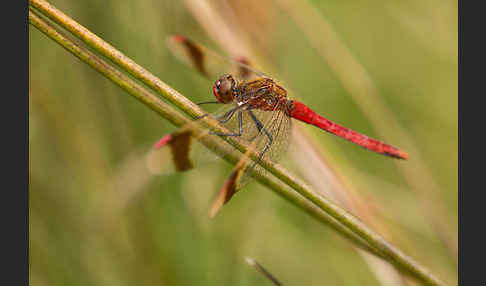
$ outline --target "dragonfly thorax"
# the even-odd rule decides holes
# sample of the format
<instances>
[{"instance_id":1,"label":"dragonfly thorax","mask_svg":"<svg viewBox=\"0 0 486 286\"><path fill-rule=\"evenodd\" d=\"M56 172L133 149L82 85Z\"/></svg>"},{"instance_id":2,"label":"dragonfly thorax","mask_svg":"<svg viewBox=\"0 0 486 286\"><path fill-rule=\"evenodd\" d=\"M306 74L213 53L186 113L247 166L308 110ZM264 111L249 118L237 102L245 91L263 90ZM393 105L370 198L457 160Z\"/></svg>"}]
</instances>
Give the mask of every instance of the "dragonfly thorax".
<instances>
[{"instance_id":1,"label":"dragonfly thorax","mask_svg":"<svg viewBox=\"0 0 486 286\"><path fill-rule=\"evenodd\" d=\"M261 77L259 78L244 82L239 85L239 90L238 97L235 99L239 102L243 102L248 109L258 109L264 111L286 110L288 101L287 97L287 93L285 89L279 85L272 79L268 77Z\"/></svg>"}]
</instances>

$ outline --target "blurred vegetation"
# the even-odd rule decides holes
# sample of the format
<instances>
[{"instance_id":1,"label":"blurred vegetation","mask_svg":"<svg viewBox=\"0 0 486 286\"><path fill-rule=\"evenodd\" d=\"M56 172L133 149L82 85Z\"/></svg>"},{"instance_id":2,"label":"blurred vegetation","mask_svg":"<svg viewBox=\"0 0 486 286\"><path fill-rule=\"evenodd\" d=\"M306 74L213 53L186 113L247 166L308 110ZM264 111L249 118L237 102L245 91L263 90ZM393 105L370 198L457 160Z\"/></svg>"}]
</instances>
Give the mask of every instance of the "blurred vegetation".
<instances>
[{"instance_id":1,"label":"blurred vegetation","mask_svg":"<svg viewBox=\"0 0 486 286\"><path fill-rule=\"evenodd\" d=\"M29 122L30 178L30 278L33 285L272 285L244 262L244 256L251 256L268 269L285 285L387 285L369 262L333 232L256 183L248 185L212 220L207 215L211 203L231 168L226 163L217 163L182 174L153 177L146 174L143 156L163 134L175 130L172 126L30 26L30 118ZM407 162L397 162L363 150L312 127L299 126L312 139L347 185L354 187L365 204L374 211L375 218L387 231L386 238L431 269L450 285L457 285L457 135L457 1L318 1L310 2L318 14L330 24L339 39L364 68L376 87L380 99L412 140L417 150ZM215 1L209 1L216 8L229 6L233 9L227 20L238 23L246 42L264 58L266 64L290 86L298 98L329 119L407 150L392 132L382 137L340 79L285 9L284 0L250 1ZM213 39L221 30L208 31L190 8L192 1L94 1L50 0L54 5L191 99L198 102L212 99L210 83L172 57L165 45L165 38L172 33L181 33L215 49L219 46ZM417 157L439 189L427 203L411 185L427 186L425 176L408 179L398 165L412 166ZM287 156L282 163L304 176L309 171L295 163L294 156ZM436 211L439 218L431 219L430 212ZM303 151L293 148L290 155Z\"/></svg>"}]
</instances>

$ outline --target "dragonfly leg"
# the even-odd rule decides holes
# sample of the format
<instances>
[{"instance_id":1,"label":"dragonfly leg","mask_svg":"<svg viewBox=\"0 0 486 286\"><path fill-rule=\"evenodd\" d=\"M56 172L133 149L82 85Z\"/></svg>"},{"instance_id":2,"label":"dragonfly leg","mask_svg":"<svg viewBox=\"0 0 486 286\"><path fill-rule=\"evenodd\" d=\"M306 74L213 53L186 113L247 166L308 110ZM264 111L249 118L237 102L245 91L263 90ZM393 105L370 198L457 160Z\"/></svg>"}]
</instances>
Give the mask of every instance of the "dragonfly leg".
<instances>
[{"instance_id":1,"label":"dragonfly leg","mask_svg":"<svg viewBox=\"0 0 486 286\"><path fill-rule=\"evenodd\" d=\"M226 113L221 116L215 118L221 123L225 123L230 120L236 110L238 109L238 106L236 106L236 107L230 110ZM207 113L200 116L196 117L196 119L200 119L205 117L209 115L209 113ZM225 118L222 120L220 119Z\"/></svg>"},{"instance_id":2,"label":"dragonfly leg","mask_svg":"<svg viewBox=\"0 0 486 286\"><path fill-rule=\"evenodd\" d=\"M207 101L209 102L205 102L197 103L198 106L206 104L218 104L221 102L217 101ZM205 113L207 114L204 114L200 116L196 117L196 119L200 119L206 117L208 114L209 116L209 113Z\"/></svg>"},{"instance_id":3,"label":"dragonfly leg","mask_svg":"<svg viewBox=\"0 0 486 286\"><path fill-rule=\"evenodd\" d=\"M219 117L217 117L217 120L221 123L225 123L231 119L235 112L239 107L240 106L237 106L235 107L227 112L227 113ZM222 119L223 118L225 119Z\"/></svg>"},{"instance_id":4,"label":"dragonfly leg","mask_svg":"<svg viewBox=\"0 0 486 286\"><path fill-rule=\"evenodd\" d=\"M237 133L228 133L212 132L209 134L212 134L222 136L241 136L243 131L242 130L242 113L240 109L238 112L238 116L239 132ZM224 119L226 120L225 122L229 120L236 110L237 108L230 110L230 114L229 118ZM224 123L223 121L222 123Z\"/></svg>"},{"instance_id":5,"label":"dragonfly leg","mask_svg":"<svg viewBox=\"0 0 486 286\"><path fill-rule=\"evenodd\" d=\"M197 105L201 106L199 105L210 104L220 104L220 102L218 101L207 101L209 102L205 102L197 103Z\"/></svg>"},{"instance_id":6,"label":"dragonfly leg","mask_svg":"<svg viewBox=\"0 0 486 286\"><path fill-rule=\"evenodd\" d=\"M254 162L250 169L251 170L253 169L255 165L259 162L265 153L270 147L273 142L273 137L263 125L259 119L250 111L252 110L248 110L250 116L254 122L259 132L263 131L265 133L269 140L269 142L265 147L263 151L259 154L258 160Z\"/></svg>"}]
</instances>

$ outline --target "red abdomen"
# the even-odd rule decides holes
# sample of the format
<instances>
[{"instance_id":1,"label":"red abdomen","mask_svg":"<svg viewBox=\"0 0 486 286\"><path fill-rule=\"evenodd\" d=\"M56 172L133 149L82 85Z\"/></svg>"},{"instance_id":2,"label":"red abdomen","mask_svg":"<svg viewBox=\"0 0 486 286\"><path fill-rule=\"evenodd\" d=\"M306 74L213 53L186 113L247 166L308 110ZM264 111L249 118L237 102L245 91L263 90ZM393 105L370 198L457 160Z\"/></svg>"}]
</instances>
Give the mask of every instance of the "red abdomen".
<instances>
[{"instance_id":1,"label":"red abdomen","mask_svg":"<svg viewBox=\"0 0 486 286\"><path fill-rule=\"evenodd\" d=\"M408 154L392 146L371 138L365 135L344 127L325 118L316 113L304 104L293 100L293 104L290 111L290 116L306 123L313 125L333 134L352 142L377 153L401 159L408 159Z\"/></svg>"}]
</instances>

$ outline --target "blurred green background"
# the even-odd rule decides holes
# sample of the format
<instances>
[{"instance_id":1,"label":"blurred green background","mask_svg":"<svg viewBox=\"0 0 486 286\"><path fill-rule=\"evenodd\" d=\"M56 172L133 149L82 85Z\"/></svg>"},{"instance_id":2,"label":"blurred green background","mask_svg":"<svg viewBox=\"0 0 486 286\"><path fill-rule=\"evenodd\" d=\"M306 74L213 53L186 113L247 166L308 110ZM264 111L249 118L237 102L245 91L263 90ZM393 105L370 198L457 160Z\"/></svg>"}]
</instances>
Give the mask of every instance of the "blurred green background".
<instances>
[{"instance_id":1,"label":"blurred green background","mask_svg":"<svg viewBox=\"0 0 486 286\"><path fill-rule=\"evenodd\" d=\"M288 0L242 1L86 0L82 1L52 0L51 3L195 102L212 100L211 84L172 56L165 45L166 36L178 32L219 51L225 50L222 20L239 31L232 34L258 55L258 63L281 77L281 81L292 88L298 98L326 117L353 129L400 147L409 152L410 160L397 162L364 150L310 126L294 122L313 142L345 184L356 191L350 196L374 214L362 219L397 246L429 268L450 285L457 285L457 165L458 161L457 78L457 1L292 1ZM144 157L155 141L175 128L30 25L30 107L29 117L30 183L30 281L32 285L272 285L245 262L244 257L250 256L262 264L285 285L416 285L411 279L393 279L393 271L361 255L350 243L297 208L256 183L248 184L213 220L206 215L219 188L230 172L232 166L219 162L182 174L152 176L146 171ZM376 98L388 113L383 114L372 99L354 100L361 87L359 66L374 87ZM302 150L293 147L282 163L303 177L314 170L307 169L294 160ZM369 113L390 130L384 131L369 118ZM206 3L209 11L196 6Z\"/></svg>"}]
</instances>

